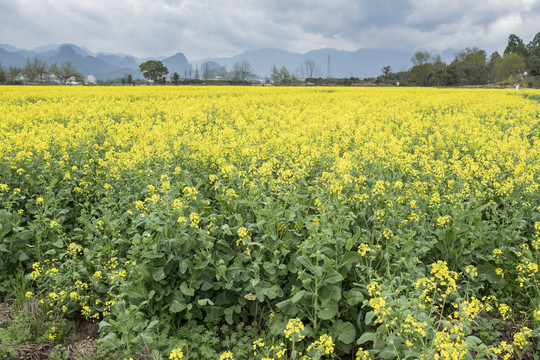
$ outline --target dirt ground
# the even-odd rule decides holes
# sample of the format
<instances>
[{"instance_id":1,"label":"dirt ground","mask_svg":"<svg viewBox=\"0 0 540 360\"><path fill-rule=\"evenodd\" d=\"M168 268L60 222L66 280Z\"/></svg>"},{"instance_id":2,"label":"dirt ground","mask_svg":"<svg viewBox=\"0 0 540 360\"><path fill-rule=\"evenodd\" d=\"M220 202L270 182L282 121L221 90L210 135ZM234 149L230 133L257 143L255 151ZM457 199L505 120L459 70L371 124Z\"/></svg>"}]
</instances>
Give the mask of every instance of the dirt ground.
<instances>
[{"instance_id":1,"label":"dirt ground","mask_svg":"<svg viewBox=\"0 0 540 360\"><path fill-rule=\"evenodd\" d=\"M95 358L97 351L97 347L94 342L98 337L98 324L85 321L81 319L73 320L75 331L74 336L66 343L62 345L65 353L69 353L69 359L82 358ZM17 357L11 357L4 360L41 360L50 359L51 352L55 350L55 344L45 342L38 344L29 344L19 345L14 348L18 351ZM0 303L0 327L7 327L12 320L14 311L12 302L9 301ZM0 347L5 346L0 343Z\"/></svg>"}]
</instances>

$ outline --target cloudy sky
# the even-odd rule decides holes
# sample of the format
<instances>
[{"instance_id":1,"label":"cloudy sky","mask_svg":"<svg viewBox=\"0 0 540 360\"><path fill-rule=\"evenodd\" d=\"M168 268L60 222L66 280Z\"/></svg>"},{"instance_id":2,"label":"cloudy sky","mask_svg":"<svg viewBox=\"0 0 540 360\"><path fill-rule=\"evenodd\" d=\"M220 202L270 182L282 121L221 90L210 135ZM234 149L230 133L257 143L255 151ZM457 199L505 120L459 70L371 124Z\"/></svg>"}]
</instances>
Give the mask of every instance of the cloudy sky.
<instances>
[{"instance_id":1,"label":"cloudy sky","mask_svg":"<svg viewBox=\"0 0 540 360\"><path fill-rule=\"evenodd\" d=\"M515 33L528 43L540 29L540 0L280 0L0 0L0 42L28 49L52 43L73 43L96 52L120 52L140 57L153 56L168 56L181 51L191 60L208 57L236 55L244 51L272 47L303 53L310 50L328 47L352 51L362 48L387 48L406 51L425 50L440 52L446 49L459 49L476 45L490 53L496 50L503 51L509 34Z\"/></svg>"}]
</instances>

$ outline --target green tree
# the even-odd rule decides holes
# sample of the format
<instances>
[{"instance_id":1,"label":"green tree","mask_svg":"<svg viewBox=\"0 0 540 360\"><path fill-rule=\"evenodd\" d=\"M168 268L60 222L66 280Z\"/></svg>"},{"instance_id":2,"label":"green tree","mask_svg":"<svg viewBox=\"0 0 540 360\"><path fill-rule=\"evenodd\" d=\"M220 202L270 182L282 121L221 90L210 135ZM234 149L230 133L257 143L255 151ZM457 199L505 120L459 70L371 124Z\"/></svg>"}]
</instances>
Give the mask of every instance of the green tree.
<instances>
[{"instance_id":1,"label":"green tree","mask_svg":"<svg viewBox=\"0 0 540 360\"><path fill-rule=\"evenodd\" d=\"M440 55L436 55L433 59L433 71L434 77L436 80L436 84L437 86L441 86L446 85L447 71L447 67L445 63L441 59Z\"/></svg>"},{"instance_id":2,"label":"green tree","mask_svg":"<svg viewBox=\"0 0 540 360\"><path fill-rule=\"evenodd\" d=\"M127 84L132 85L133 83L133 79L131 74L128 74L127 79Z\"/></svg>"},{"instance_id":3,"label":"green tree","mask_svg":"<svg viewBox=\"0 0 540 360\"><path fill-rule=\"evenodd\" d=\"M168 69L163 64L161 61L153 60L149 60L139 65L139 68L145 78L156 82L168 73Z\"/></svg>"},{"instance_id":4,"label":"green tree","mask_svg":"<svg viewBox=\"0 0 540 360\"><path fill-rule=\"evenodd\" d=\"M412 84L423 86L428 86L430 79L433 75L433 65L431 64L432 56L429 52L425 51L416 51L411 60L413 67L409 71L409 75L408 77Z\"/></svg>"},{"instance_id":5,"label":"green tree","mask_svg":"<svg viewBox=\"0 0 540 360\"><path fill-rule=\"evenodd\" d=\"M296 80L295 76L290 73L288 69L284 66L282 66L279 70L275 64L271 67L271 77L275 85L290 85L296 81Z\"/></svg>"},{"instance_id":6,"label":"green tree","mask_svg":"<svg viewBox=\"0 0 540 360\"><path fill-rule=\"evenodd\" d=\"M484 50L475 47L471 48L467 48L456 53L453 63L455 66L456 74L458 78L458 83L462 85L475 85L487 83L488 77L488 65L486 62L486 54Z\"/></svg>"},{"instance_id":7,"label":"green tree","mask_svg":"<svg viewBox=\"0 0 540 360\"><path fill-rule=\"evenodd\" d=\"M510 53L501 58L496 61L494 69L496 81L503 81L513 77L513 82L518 81L517 77L524 71L526 66L524 58L520 55L516 53Z\"/></svg>"},{"instance_id":8,"label":"green tree","mask_svg":"<svg viewBox=\"0 0 540 360\"><path fill-rule=\"evenodd\" d=\"M540 56L540 32L535 35L535 37L527 45L527 50L530 56L531 55Z\"/></svg>"},{"instance_id":9,"label":"green tree","mask_svg":"<svg viewBox=\"0 0 540 360\"><path fill-rule=\"evenodd\" d=\"M495 76L496 78L495 69L495 65L500 58L501 58L500 54L496 51L491 54L490 59L488 65L488 83L492 83L495 82Z\"/></svg>"},{"instance_id":10,"label":"green tree","mask_svg":"<svg viewBox=\"0 0 540 360\"><path fill-rule=\"evenodd\" d=\"M540 76L540 32L535 35L535 37L527 45L528 56L525 58L526 66L530 74L534 76Z\"/></svg>"},{"instance_id":11,"label":"green tree","mask_svg":"<svg viewBox=\"0 0 540 360\"><path fill-rule=\"evenodd\" d=\"M527 49L521 38L514 34L510 34L508 40L507 45L504 51L504 55L513 54L511 53L516 53L524 57L527 56Z\"/></svg>"},{"instance_id":12,"label":"green tree","mask_svg":"<svg viewBox=\"0 0 540 360\"><path fill-rule=\"evenodd\" d=\"M530 55L525 59L526 65L526 67L529 71L530 75L535 76L539 76L540 74L540 56L534 55Z\"/></svg>"},{"instance_id":13,"label":"green tree","mask_svg":"<svg viewBox=\"0 0 540 360\"><path fill-rule=\"evenodd\" d=\"M7 79L6 74L4 69L1 65L1 62L0 65L0 84L4 84L5 83Z\"/></svg>"},{"instance_id":14,"label":"green tree","mask_svg":"<svg viewBox=\"0 0 540 360\"><path fill-rule=\"evenodd\" d=\"M180 78L178 73L176 72L174 72L172 77L171 80L172 84L174 85L178 85L179 83Z\"/></svg>"}]
</instances>

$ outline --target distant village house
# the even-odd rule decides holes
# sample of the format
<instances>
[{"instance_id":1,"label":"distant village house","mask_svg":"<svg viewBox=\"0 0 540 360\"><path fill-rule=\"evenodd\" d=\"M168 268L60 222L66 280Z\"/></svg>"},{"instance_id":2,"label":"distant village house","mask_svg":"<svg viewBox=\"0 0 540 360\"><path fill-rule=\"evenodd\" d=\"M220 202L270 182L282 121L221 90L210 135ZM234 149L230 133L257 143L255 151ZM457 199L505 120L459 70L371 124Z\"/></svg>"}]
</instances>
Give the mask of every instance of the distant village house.
<instances>
[{"instance_id":1,"label":"distant village house","mask_svg":"<svg viewBox=\"0 0 540 360\"><path fill-rule=\"evenodd\" d=\"M97 83L97 79L95 75L91 74L87 76L85 81L87 85L88 84L95 84Z\"/></svg>"}]
</instances>

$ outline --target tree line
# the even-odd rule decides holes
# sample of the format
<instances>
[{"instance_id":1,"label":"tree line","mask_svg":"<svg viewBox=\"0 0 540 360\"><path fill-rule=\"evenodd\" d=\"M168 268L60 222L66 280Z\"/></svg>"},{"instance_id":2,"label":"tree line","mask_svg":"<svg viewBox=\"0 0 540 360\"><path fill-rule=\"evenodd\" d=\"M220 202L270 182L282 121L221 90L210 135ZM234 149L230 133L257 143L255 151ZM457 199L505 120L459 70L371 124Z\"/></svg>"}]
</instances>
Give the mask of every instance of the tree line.
<instances>
[{"instance_id":1,"label":"tree line","mask_svg":"<svg viewBox=\"0 0 540 360\"><path fill-rule=\"evenodd\" d=\"M226 66L210 69L207 62L202 70L203 70L202 78L200 77L198 67L196 68L194 77L185 73L182 81L179 74L175 72L167 79L166 75L169 74L169 70L161 61L155 60L149 60L139 65L139 69L145 78L150 81L157 84L164 84L168 82L175 85L188 82L191 83L203 80L216 80L216 79L230 83L235 83L239 84L244 83L248 83L248 80L255 76L250 63L244 60L234 63L232 71L228 72Z\"/></svg>"},{"instance_id":2,"label":"tree line","mask_svg":"<svg viewBox=\"0 0 540 360\"><path fill-rule=\"evenodd\" d=\"M269 81L276 85L296 85L303 84L326 85L389 85L398 83L405 86L465 86L490 84L507 85L521 84L533 87L540 87L540 31L527 45L520 37L514 34L509 35L507 45L502 55L495 51L488 57L485 51L476 47L466 48L457 52L453 60L448 64L443 61L440 56L426 51L417 51L411 58L412 67L408 71L392 72L391 66L384 66L381 70L381 75L375 78L360 79L355 77L344 79L331 79L321 77L321 72L312 59L301 62L293 72L284 66L279 67L275 64L271 67ZM219 81L226 84L248 84L255 76L250 63L244 60L236 62L229 72L225 66L210 69L207 62L203 65L201 77L197 66L194 75L185 73L183 80L177 72L166 77L170 70L159 60L150 60L140 64L139 68L145 79L158 84L172 83L173 85L199 83L210 80ZM48 64L42 60L36 58L32 60L28 59L24 67L9 66L5 68L0 65L0 84L20 84L24 82L39 83L57 83L82 82L83 76L71 62ZM128 75L121 83L133 84L132 76Z\"/></svg>"},{"instance_id":3,"label":"tree line","mask_svg":"<svg viewBox=\"0 0 540 360\"><path fill-rule=\"evenodd\" d=\"M457 52L453 61L448 64L442 61L440 56L424 51L417 51L411 59L412 66L408 71L394 74L386 74L385 78L394 81L402 81L404 85L429 86L459 86L492 84L507 85L521 84L533 87L540 87L540 33L537 33L533 39L527 44L518 36L514 34L509 35L507 45L502 55L495 51L488 57L485 51L476 47L466 48Z\"/></svg>"},{"instance_id":4,"label":"tree line","mask_svg":"<svg viewBox=\"0 0 540 360\"><path fill-rule=\"evenodd\" d=\"M11 85L22 84L25 82L36 83L59 83L66 84L70 82L75 82L79 83L83 81L84 77L73 64L69 61L60 64L56 63L49 64L43 60L35 58L33 60L27 59L25 67L9 66L5 68L0 65L0 84L7 84Z\"/></svg>"}]
</instances>

